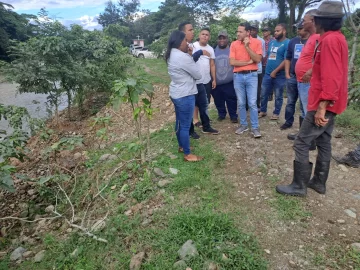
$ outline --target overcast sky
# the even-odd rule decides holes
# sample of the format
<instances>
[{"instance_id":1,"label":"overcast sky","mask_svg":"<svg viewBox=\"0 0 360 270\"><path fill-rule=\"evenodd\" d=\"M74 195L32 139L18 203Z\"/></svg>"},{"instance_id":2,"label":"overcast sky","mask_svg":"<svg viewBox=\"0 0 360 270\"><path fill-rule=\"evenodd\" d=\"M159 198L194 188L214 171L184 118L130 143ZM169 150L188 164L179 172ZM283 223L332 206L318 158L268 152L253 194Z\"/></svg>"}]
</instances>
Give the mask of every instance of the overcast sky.
<instances>
[{"instance_id":1,"label":"overcast sky","mask_svg":"<svg viewBox=\"0 0 360 270\"><path fill-rule=\"evenodd\" d=\"M44 7L49 11L50 17L56 18L61 21L66 25L69 25L74 23L82 25L85 28L90 30L92 29L99 28L97 21L97 16L104 11L106 0L85 0L81 1L73 0L2 0L3 2L8 3L14 6L16 12L21 13L37 14L42 7ZM253 7L246 9L242 17L248 20L261 20L269 15L273 17L277 16L277 10L268 3L267 2L258 0ZM148 9L152 11L157 11L159 6L162 1L160 0L140 0L141 4L141 9ZM355 0L359 8L360 5L360 0Z\"/></svg>"}]
</instances>

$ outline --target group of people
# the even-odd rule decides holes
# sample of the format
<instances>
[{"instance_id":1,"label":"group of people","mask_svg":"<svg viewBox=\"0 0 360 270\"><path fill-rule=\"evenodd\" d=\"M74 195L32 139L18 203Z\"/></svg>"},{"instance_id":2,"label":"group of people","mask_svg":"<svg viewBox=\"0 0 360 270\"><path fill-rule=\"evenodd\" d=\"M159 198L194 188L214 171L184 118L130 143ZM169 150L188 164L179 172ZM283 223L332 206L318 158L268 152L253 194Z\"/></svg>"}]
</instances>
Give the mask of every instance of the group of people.
<instances>
[{"instance_id":1,"label":"group of people","mask_svg":"<svg viewBox=\"0 0 360 270\"><path fill-rule=\"evenodd\" d=\"M237 29L237 40L229 44L229 36L225 30L219 32L217 45L215 49L208 45L210 31L207 27L200 30L199 41L192 43L194 30L191 24L187 22L180 24L178 29L171 34L165 56L171 81L170 86L170 97L175 106L176 120L175 128L179 146L179 152L184 152L184 161L201 161L203 157L191 154L190 137L198 138L193 126L202 126L203 133L216 134L220 133L212 128L208 113L208 105L212 94L218 113L218 120L223 120L228 112L231 122L237 123L239 114L239 127L234 133L241 134L249 130L247 119L247 111L249 112L252 136L256 138L261 137L258 119L267 116L267 105L274 92L275 107L270 120L278 120L283 102L283 91L286 84L287 100L285 115L285 122L279 129L287 129L293 126L296 101L299 97L301 106L300 129L297 134L289 134L288 138L294 140L295 159L293 163L294 169L293 182L289 185L280 185L275 188L280 193L289 195L306 196L308 186L323 195L326 191L326 183L330 167L331 153L331 134L333 130L335 117L346 109L348 85L347 79L348 61L348 46L341 29L344 15L342 2L336 1L323 1L318 9L314 9L307 12L301 22L296 25L298 36L290 40L286 38L286 25L279 23L274 30L274 39L270 35L270 29L266 27L262 29L264 39L259 37L257 25L240 24ZM318 148L318 152L314 174L311 179L313 165L309 160L309 150ZM197 120L199 111L201 123Z\"/></svg>"}]
</instances>

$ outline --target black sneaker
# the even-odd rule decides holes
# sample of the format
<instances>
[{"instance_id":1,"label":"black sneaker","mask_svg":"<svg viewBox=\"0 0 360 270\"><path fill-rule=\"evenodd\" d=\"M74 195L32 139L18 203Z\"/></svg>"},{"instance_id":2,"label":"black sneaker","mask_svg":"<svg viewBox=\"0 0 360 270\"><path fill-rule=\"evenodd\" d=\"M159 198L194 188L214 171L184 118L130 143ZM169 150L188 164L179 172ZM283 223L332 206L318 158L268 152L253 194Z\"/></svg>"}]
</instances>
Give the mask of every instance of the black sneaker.
<instances>
[{"instance_id":1,"label":"black sneaker","mask_svg":"<svg viewBox=\"0 0 360 270\"><path fill-rule=\"evenodd\" d=\"M220 122L224 120L226 118L224 117L219 117L218 116L217 121L221 121Z\"/></svg>"},{"instance_id":2,"label":"black sneaker","mask_svg":"<svg viewBox=\"0 0 360 270\"><path fill-rule=\"evenodd\" d=\"M196 140L201 138L200 137L195 131L191 133L190 136L191 138Z\"/></svg>"},{"instance_id":3,"label":"black sneaker","mask_svg":"<svg viewBox=\"0 0 360 270\"><path fill-rule=\"evenodd\" d=\"M209 134L218 135L219 133L220 132L216 130L211 127L209 127L209 128L205 130L205 128L202 132L202 133Z\"/></svg>"},{"instance_id":4,"label":"black sneaker","mask_svg":"<svg viewBox=\"0 0 360 270\"><path fill-rule=\"evenodd\" d=\"M238 123L238 119L236 118L232 118L231 121L231 123Z\"/></svg>"},{"instance_id":5,"label":"black sneaker","mask_svg":"<svg viewBox=\"0 0 360 270\"><path fill-rule=\"evenodd\" d=\"M293 126L286 123L285 123L281 126L280 127L281 130L285 130L290 128Z\"/></svg>"}]
</instances>

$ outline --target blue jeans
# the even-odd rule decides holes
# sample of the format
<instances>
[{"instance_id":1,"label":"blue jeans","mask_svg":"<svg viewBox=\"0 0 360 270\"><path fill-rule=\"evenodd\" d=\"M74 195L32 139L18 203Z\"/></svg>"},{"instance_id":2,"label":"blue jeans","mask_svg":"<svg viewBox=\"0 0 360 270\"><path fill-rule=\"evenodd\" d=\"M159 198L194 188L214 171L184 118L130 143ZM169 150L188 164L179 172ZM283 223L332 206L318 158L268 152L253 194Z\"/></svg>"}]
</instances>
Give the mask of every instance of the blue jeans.
<instances>
[{"instance_id":1,"label":"blue jeans","mask_svg":"<svg viewBox=\"0 0 360 270\"><path fill-rule=\"evenodd\" d=\"M237 113L237 98L234 87L233 81L230 82L225 84L215 86L217 87L211 91L211 95L212 95L218 112L218 116L221 118L225 118L228 110L228 112L231 119L236 119L238 118ZM226 109L227 106L227 111Z\"/></svg>"},{"instance_id":2,"label":"blue jeans","mask_svg":"<svg viewBox=\"0 0 360 270\"><path fill-rule=\"evenodd\" d=\"M250 112L250 116L251 126L253 130L259 128L258 121L257 100L257 96L258 76L257 71L245 74L239 73L234 73L234 86L236 94L238 100L238 104L240 119L240 125L244 126L248 125L247 121L246 104L246 100L247 98L248 105Z\"/></svg>"},{"instance_id":3,"label":"blue jeans","mask_svg":"<svg viewBox=\"0 0 360 270\"><path fill-rule=\"evenodd\" d=\"M300 99L302 106L302 116L304 119L307 112L308 96L308 91L310 87L310 83L306 83L298 82L298 90Z\"/></svg>"},{"instance_id":4,"label":"blue jeans","mask_svg":"<svg viewBox=\"0 0 360 270\"><path fill-rule=\"evenodd\" d=\"M175 99L171 99L175 107L176 119L175 130L179 146L179 147L183 148L185 156L186 155L190 154L190 142L189 131L192 120L193 115L195 106L195 95L186 96L181 98Z\"/></svg>"},{"instance_id":5,"label":"blue jeans","mask_svg":"<svg viewBox=\"0 0 360 270\"><path fill-rule=\"evenodd\" d=\"M283 102L283 92L284 86L286 82L286 79L284 75L279 75L275 77L277 78L271 78L269 74L265 74L265 75L263 79L261 90L261 106L260 111L265 113L267 112L267 108L268 98L272 91L273 89L275 93L275 110L274 108L273 114L279 115L280 113Z\"/></svg>"},{"instance_id":6,"label":"blue jeans","mask_svg":"<svg viewBox=\"0 0 360 270\"><path fill-rule=\"evenodd\" d=\"M296 103L298 99L299 95L298 87L298 83L295 75L291 75L290 79L287 80L286 85L287 99L287 103L285 111L285 124L289 126L292 126L294 121L294 116L296 107ZM305 117L303 109L301 103L301 106L302 116Z\"/></svg>"}]
</instances>

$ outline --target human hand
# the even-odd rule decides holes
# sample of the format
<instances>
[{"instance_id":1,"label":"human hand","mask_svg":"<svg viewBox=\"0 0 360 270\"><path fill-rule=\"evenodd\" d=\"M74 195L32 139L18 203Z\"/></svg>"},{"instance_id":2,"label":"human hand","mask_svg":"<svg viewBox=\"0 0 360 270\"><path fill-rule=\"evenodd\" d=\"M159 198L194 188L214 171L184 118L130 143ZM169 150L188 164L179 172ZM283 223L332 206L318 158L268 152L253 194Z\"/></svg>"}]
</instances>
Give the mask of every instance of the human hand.
<instances>
[{"instance_id":1,"label":"human hand","mask_svg":"<svg viewBox=\"0 0 360 270\"><path fill-rule=\"evenodd\" d=\"M286 79L290 79L291 77L289 73L286 73L285 75Z\"/></svg>"},{"instance_id":2,"label":"human hand","mask_svg":"<svg viewBox=\"0 0 360 270\"><path fill-rule=\"evenodd\" d=\"M215 89L217 85L215 80L213 80L212 83L212 89Z\"/></svg>"},{"instance_id":3,"label":"human hand","mask_svg":"<svg viewBox=\"0 0 360 270\"><path fill-rule=\"evenodd\" d=\"M251 58L248 63L249 64L253 64L254 62Z\"/></svg>"},{"instance_id":4,"label":"human hand","mask_svg":"<svg viewBox=\"0 0 360 270\"><path fill-rule=\"evenodd\" d=\"M309 83L311 79L312 73L312 69L309 70L303 75L302 80L303 83Z\"/></svg>"},{"instance_id":5,"label":"human hand","mask_svg":"<svg viewBox=\"0 0 360 270\"><path fill-rule=\"evenodd\" d=\"M272 71L274 72L271 72L270 77L272 78L276 78L277 71L276 73L276 71Z\"/></svg>"},{"instance_id":6,"label":"human hand","mask_svg":"<svg viewBox=\"0 0 360 270\"><path fill-rule=\"evenodd\" d=\"M318 108L318 109L314 117L315 123L316 125L320 127L321 125L321 127L326 125L327 124L329 120L325 118L326 109L324 109Z\"/></svg>"},{"instance_id":7,"label":"human hand","mask_svg":"<svg viewBox=\"0 0 360 270\"><path fill-rule=\"evenodd\" d=\"M250 38L249 37L245 37L244 41L245 47L248 47L250 43Z\"/></svg>"},{"instance_id":8,"label":"human hand","mask_svg":"<svg viewBox=\"0 0 360 270\"><path fill-rule=\"evenodd\" d=\"M188 48L188 52L191 57L193 52L193 47L189 45Z\"/></svg>"},{"instance_id":9,"label":"human hand","mask_svg":"<svg viewBox=\"0 0 360 270\"><path fill-rule=\"evenodd\" d=\"M202 50L203 54L204 55L210 57L210 53L206 50Z\"/></svg>"}]
</instances>

